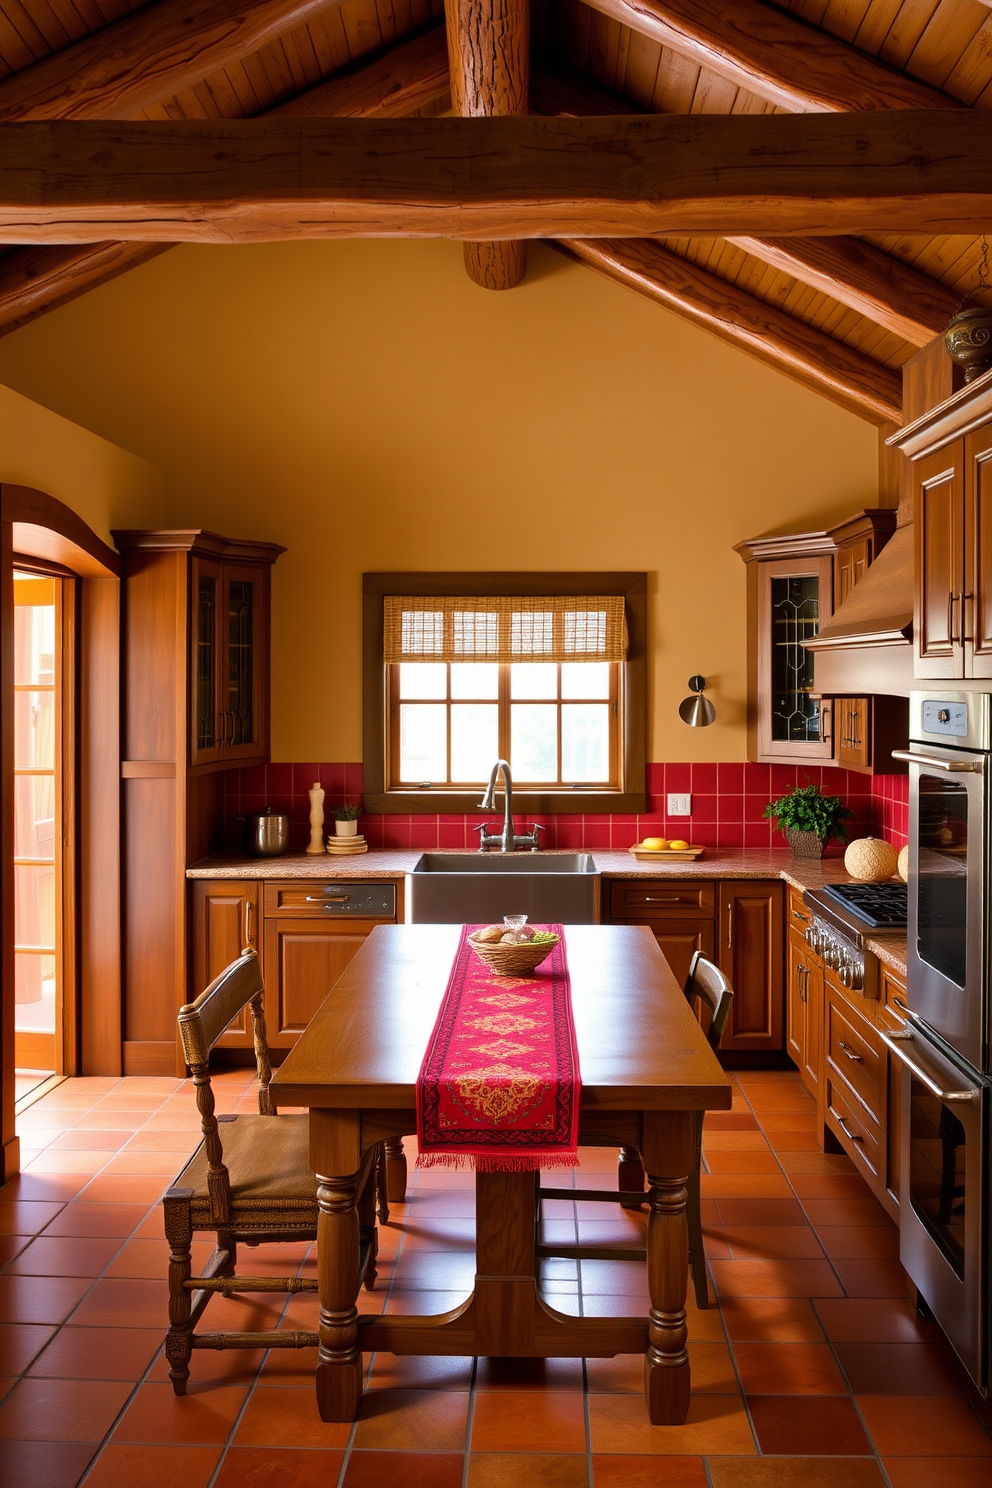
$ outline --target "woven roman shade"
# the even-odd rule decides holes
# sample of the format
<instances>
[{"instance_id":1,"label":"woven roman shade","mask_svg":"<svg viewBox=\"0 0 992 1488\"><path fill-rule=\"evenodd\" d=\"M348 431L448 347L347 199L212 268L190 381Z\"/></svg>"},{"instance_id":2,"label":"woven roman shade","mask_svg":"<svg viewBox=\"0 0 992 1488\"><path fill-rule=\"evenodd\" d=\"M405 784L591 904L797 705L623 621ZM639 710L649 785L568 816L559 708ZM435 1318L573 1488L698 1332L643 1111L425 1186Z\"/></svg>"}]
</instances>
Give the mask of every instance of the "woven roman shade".
<instances>
[{"instance_id":1,"label":"woven roman shade","mask_svg":"<svg viewBox=\"0 0 992 1488\"><path fill-rule=\"evenodd\" d=\"M384 600L384 659L386 663L427 661L442 662L619 662L626 658L627 639L623 596L434 597L385 595Z\"/></svg>"}]
</instances>

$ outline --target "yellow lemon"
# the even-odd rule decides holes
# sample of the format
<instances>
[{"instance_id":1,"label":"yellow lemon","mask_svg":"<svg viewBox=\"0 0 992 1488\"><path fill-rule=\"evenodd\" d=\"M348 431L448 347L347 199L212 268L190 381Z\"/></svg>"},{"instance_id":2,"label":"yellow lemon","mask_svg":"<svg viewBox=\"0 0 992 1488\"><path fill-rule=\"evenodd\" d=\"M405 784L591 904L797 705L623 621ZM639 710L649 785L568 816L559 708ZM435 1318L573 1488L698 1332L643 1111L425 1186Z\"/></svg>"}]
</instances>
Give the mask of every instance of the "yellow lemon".
<instances>
[{"instance_id":1,"label":"yellow lemon","mask_svg":"<svg viewBox=\"0 0 992 1488\"><path fill-rule=\"evenodd\" d=\"M669 848L669 844L668 840L660 837L649 837L644 840L643 847L650 850L664 850Z\"/></svg>"},{"instance_id":2,"label":"yellow lemon","mask_svg":"<svg viewBox=\"0 0 992 1488\"><path fill-rule=\"evenodd\" d=\"M669 849L673 851L683 851L688 850L689 846L687 841L680 839L669 841Z\"/></svg>"}]
</instances>

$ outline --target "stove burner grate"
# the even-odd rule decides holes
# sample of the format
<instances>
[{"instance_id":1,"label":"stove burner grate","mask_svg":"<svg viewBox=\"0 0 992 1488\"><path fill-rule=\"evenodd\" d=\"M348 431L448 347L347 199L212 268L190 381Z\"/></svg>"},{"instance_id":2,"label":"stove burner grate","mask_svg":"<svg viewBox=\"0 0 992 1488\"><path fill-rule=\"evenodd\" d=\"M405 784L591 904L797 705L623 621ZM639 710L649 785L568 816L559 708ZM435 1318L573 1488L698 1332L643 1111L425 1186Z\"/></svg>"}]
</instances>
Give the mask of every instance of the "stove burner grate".
<instances>
[{"instance_id":1,"label":"stove burner grate","mask_svg":"<svg viewBox=\"0 0 992 1488\"><path fill-rule=\"evenodd\" d=\"M908 902L908 890L906 884L887 882L876 884L859 883L824 886L822 893L838 902L850 913L873 928L892 928L905 926L907 922Z\"/></svg>"}]
</instances>

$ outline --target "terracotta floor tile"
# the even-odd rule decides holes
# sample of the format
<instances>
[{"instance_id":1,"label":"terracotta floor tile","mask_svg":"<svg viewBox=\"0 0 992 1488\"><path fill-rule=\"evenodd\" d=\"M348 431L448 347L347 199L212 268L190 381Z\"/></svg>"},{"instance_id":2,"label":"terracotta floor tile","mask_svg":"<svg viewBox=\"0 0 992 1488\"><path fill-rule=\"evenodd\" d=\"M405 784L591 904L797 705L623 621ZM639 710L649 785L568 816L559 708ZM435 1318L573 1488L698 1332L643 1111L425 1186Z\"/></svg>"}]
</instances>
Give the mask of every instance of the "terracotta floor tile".
<instances>
[{"instance_id":1,"label":"terracotta floor tile","mask_svg":"<svg viewBox=\"0 0 992 1488\"><path fill-rule=\"evenodd\" d=\"M712 1488L883 1488L884 1481L876 1461L862 1457L792 1457L786 1458L764 1457L741 1458L727 1457L709 1458L709 1469ZM938 1488L937 1479L931 1479L925 1488Z\"/></svg>"},{"instance_id":2,"label":"terracotta floor tile","mask_svg":"<svg viewBox=\"0 0 992 1488\"><path fill-rule=\"evenodd\" d=\"M775 1176L782 1172L775 1154L766 1149L762 1150L746 1150L742 1151L717 1149L706 1153L704 1173L708 1175L750 1175Z\"/></svg>"},{"instance_id":3,"label":"terracotta floor tile","mask_svg":"<svg viewBox=\"0 0 992 1488\"><path fill-rule=\"evenodd\" d=\"M768 1134L773 1148L782 1133L790 1133L798 1131L815 1134L817 1123L815 1106L805 1110L800 1106L793 1110L786 1111L766 1110L760 1111L758 1118L760 1129ZM711 1118L708 1112L706 1119L707 1127Z\"/></svg>"},{"instance_id":4,"label":"terracotta floor tile","mask_svg":"<svg viewBox=\"0 0 992 1488\"><path fill-rule=\"evenodd\" d=\"M55 1326L8 1323L0 1323L0 1375L18 1375L24 1372L56 1332Z\"/></svg>"},{"instance_id":5,"label":"terracotta floor tile","mask_svg":"<svg viewBox=\"0 0 992 1488\"><path fill-rule=\"evenodd\" d=\"M827 1337L834 1343L902 1343L942 1341L943 1336L935 1323L918 1315L902 1295L902 1298L869 1299L816 1299L815 1307Z\"/></svg>"},{"instance_id":6,"label":"terracotta floor tile","mask_svg":"<svg viewBox=\"0 0 992 1488\"><path fill-rule=\"evenodd\" d=\"M867 1225L888 1227L893 1224L880 1203L865 1190L861 1197L825 1199L803 1199L802 1207L809 1221L814 1227L829 1226Z\"/></svg>"},{"instance_id":7,"label":"terracotta floor tile","mask_svg":"<svg viewBox=\"0 0 992 1488\"><path fill-rule=\"evenodd\" d=\"M767 1227L780 1225L792 1227L803 1226L806 1222L803 1209L795 1198L748 1198L720 1197L714 1201L723 1226L756 1226Z\"/></svg>"},{"instance_id":8,"label":"terracotta floor tile","mask_svg":"<svg viewBox=\"0 0 992 1488\"><path fill-rule=\"evenodd\" d=\"M907 1287L906 1275L898 1261L893 1259L838 1259L831 1262L847 1295L854 1298L905 1298Z\"/></svg>"},{"instance_id":9,"label":"terracotta floor tile","mask_svg":"<svg viewBox=\"0 0 992 1488\"><path fill-rule=\"evenodd\" d=\"M813 1152L781 1152L778 1157L782 1167L788 1175L823 1176L856 1176L856 1171L852 1161L844 1154L825 1153L818 1150Z\"/></svg>"},{"instance_id":10,"label":"terracotta floor tile","mask_svg":"<svg viewBox=\"0 0 992 1488\"><path fill-rule=\"evenodd\" d=\"M809 1225L726 1225L723 1233L733 1258L738 1259L823 1259L823 1252L815 1234Z\"/></svg>"},{"instance_id":11,"label":"terracotta floor tile","mask_svg":"<svg viewBox=\"0 0 992 1488\"><path fill-rule=\"evenodd\" d=\"M783 1174L704 1173L701 1177L700 1187L702 1196L721 1200L726 1198L789 1199L793 1197L793 1191Z\"/></svg>"},{"instance_id":12,"label":"terracotta floor tile","mask_svg":"<svg viewBox=\"0 0 992 1488\"><path fill-rule=\"evenodd\" d=\"M819 1226L815 1232L828 1257L832 1260L862 1259L883 1260L898 1260L899 1248L899 1232L895 1226L872 1225L868 1226Z\"/></svg>"},{"instance_id":13,"label":"terracotta floor tile","mask_svg":"<svg viewBox=\"0 0 992 1488\"><path fill-rule=\"evenodd\" d=\"M675 1455L719 1453L746 1454L754 1449L750 1427L740 1398L729 1396L696 1396L691 1401L686 1423L681 1426L652 1426L647 1419L643 1395L589 1395L592 1449L594 1453L657 1454Z\"/></svg>"},{"instance_id":14,"label":"terracotta floor tile","mask_svg":"<svg viewBox=\"0 0 992 1488\"><path fill-rule=\"evenodd\" d=\"M968 1393L968 1380L964 1370L950 1346L945 1343L857 1343L835 1343L837 1357L855 1394L916 1394L939 1395Z\"/></svg>"},{"instance_id":15,"label":"terracotta floor tile","mask_svg":"<svg viewBox=\"0 0 992 1488\"><path fill-rule=\"evenodd\" d=\"M247 1387L243 1385L220 1385L191 1376L186 1396L177 1398L170 1383L147 1383L140 1386L112 1437L115 1443L134 1443L206 1445L223 1445L246 1398ZM310 1401L316 1415L315 1400Z\"/></svg>"},{"instance_id":16,"label":"terracotta floor tile","mask_svg":"<svg viewBox=\"0 0 992 1488\"><path fill-rule=\"evenodd\" d=\"M793 1129L767 1132L775 1154L789 1154L797 1152L805 1152L818 1153L822 1151L819 1141L813 1131Z\"/></svg>"},{"instance_id":17,"label":"terracotta floor tile","mask_svg":"<svg viewBox=\"0 0 992 1488\"><path fill-rule=\"evenodd\" d=\"M45 1229L45 1237L115 1237L123 1239L130 1235L146 1216L149 1208L146 1204L98 1204L76 1199L62 1208ZM161 1212L155 1211L161 1225Z\"/></svg>"},{"instance_id":18,"label":"terracotta floor tile","mask_svg":"<svg viewBox=\"0 0 992 1488\"><path fill-rule=\"evenodd\" d=\"M61 1151L48 1148L41 1151L24 1170L27 1177L43 1174L68 1174L93 1175L99 1172L114 1155L112 1149L98 1150L75 1150Z\"/></svg>"},{"instance_id":19,"label":"terracotta floor tile","mask_svg":"<svg viewBox=\"0 0 992 1488\"><path fill-rule=\"evenodd\" d=\"M585 1455L552 1455L517 1453L483 1453L473 1452L469 1459L467 1480L468 1488L588 1488L588 1469ZM346 1488L351 1488L350 1480L346 1478Z\"/></svg>"},{"instance_id":20,"label":"terracotta floor tile","mask_svg":"<svg viewBox=\"0 0 992 1488\"><path fill-rule=\"evenodd\" d=\"M718 1111L707 1112L705 1119L705 1131L709 1133L715 1131L745 1131L750 1130L755 1131L759 1129L757 1121L747 1108L730 1112Z\"/></svg>"},{"instance_id":21,"label":"terracotta floor tile","mask_svg":"<svg viewBox=\"0 0 992 1488\"><path fill-rule=\"evenodd\" d=\"M580 1393L549 1390L533 1391L496 1390L476 1394L471 1437L472 1452L501 1451L573 1453L584 1452L586 1447L584 1403Z\"/></svg>"},{"instance_id":22,"label":"terracotta floor tile","mask_svg":"<svg viewBox=\"0 0 992 1488\"><path fill-rule=\"evenodd\" d=\"M707 1479L702 1457L665 1457L663 1477L659 1474L659 1465L657 1456L593 1456L594 1488L657 1488L662 1481L665 1488L707 1488Z\"/></svg>"},{"instance_id":23,"label":"terracotta floor tile","mask_svg":"<svg viewBox=\"0 0 992 1488\"><path fill-rule=\"evenodd\" d=\"M332 1488L336 1484L344 1457L343 1449L244 1448L233 1447L228 1450L216 1479L215 1488Z\"/></svg>"},{"instance_id":24,"label":"terracotta floor tile","mask_svg":"<svg viewBox=\"0 0 992 1488\"><path fill-rule=\"evenodd\" d=\"M7 1275L58 1277L95 1277L101 1274L121 1246L117 1239L71 1238L52 1238L45 1236L34 1240L8 1268Z\"/></svg>"},{"instance_id":25,"label":"terracotta floor tile","mask_svg":"<svg viewBox=\"0 0 992 1488\"><path fill-rule=\"evenodd\" d=\"M198 1121L193 1128L192 1124L188 1136L181 1134L174 1129L168 1130L156 1129L152 1130L144 1129L129 1134L126 1149L128 1153L162 1151L172 1154L182 1152L188 1157L199 1143L201 1134Z\"/></svg>"},{"instance_id":26,"label":"terracotta floor tile","mask_svg":"<svg viewBox=\"0 0 992 1488\"><path fill-rule=\"evenodd\" d=\"M412 1315L435 1316L458 1306L465 1301L468 1294L467 1290L449 1291L408 1290L393 1286L389 1291L388 1298L382 1293L378 1299L380 1306L385 1300L385 1311L392 1315ZM359 1310L374 1310L369 1294L363 1293L359 1301Z\"/></svg>"},{"instance_id":27,"label":"terracotta floor tile","mask_svg":"<svg viewBox=\"0 0 992 1488\"><path fill-rule=\"evenodd\" d=\"M822 1260L716 1260L710 1268L714 1283L721 1296L829 1297L842 1295L841 1287L829 1262Z\"/></svg>"},{"instance_id":28,"label":"terracotta floor tile","mask_svg":"<svg viewBox=\"0 0 992 1488\"><path fill-rule=\"evenodd\" d=\"M168 1277L169 1247L165 1239L135 1238L130 1240L121 1248L118 1241L114 1256L106 1268L106 1276L145 1279L162 1279ZM194 1241L192 1252L194 1274L200 1272L215 1248L210 1240ZM250 1274L258 1274L255 1252L246 1249L241 1252L238 1269ZM258 1268L270 1275L269 1266Z\"/></svg>"},{"instance_id":29,"label":"terracotta floor tile","mask_svg":"<svg viewBox=\"0 0 992 1488\"><path fill-rule=\"evenodd\" d=\"M893 1488L988 1488L989 1476L989 1462L987 1456L950 1458L946 1457L886 1457L883 1463Z\"/></svg>"},{"instance_id":30,"label":"terracotta floor tile","mask_svg":"<svg viewBox=\"0 0 992 1488\"><path fill-rule=\"evenodd\" d=\"M582 1290L584 1294L593 1295L599 1293L621 1294L628 1291L636 1294L647 1293L647 1265L641 1261L582 1261L580 1268Z\"/></svg>"},{"instance_id":31,"label":"terracotta floor tile","mask_svg":"<svg viewBox=\"0 0 992 1488\"><path fill-rule=\"evenodd\" d=\"M76 1488L95 1452L94 1443L9 1440L0 1442L0 1476L6 1484L36 1488Z\"/></svg>"},{"instance_id":32,"label":"terracotta floor tile","mask_svg":"<svg viewBox=\"0 0 992 1488\"><path fill-rule=\"evenodd\" d=\"M33 1440L98 1442L104 1437L125 1404L133 1387L128 1381L24 1379L0 1406L0 1437Z\"/></svg>"},{"instance_id":33,"label":"terracotta floor tile","mask_svg":"<svg viewBox=\"0 0 992 1488\"><path fill-rule=\"evenodd\" d=\"M72 1318L75 1326L121 1327L166 1327L168 1315L168 1281L113 1279L101 1279L93 1283L83 1302Z\"/></svg>"},{"instance_id":34,"label":"terracotta floor tile","mask_svg":"<svg viewBox=\"0 0 992 1488\"><path fill-rule=\"evenodd\" d=\"M464 1454L385 1452L354 1450L350 1455L343 1488L381 1488L386 1481L394 1488L461 1488L464 1464ZM296 1483L292 1478L284 1481Z\"/></svg>"},{"instance_id":35,"label":"terracotta floor tile","mask_svg":"<svg viewBox=\"0 0 992 1488\"><path fill-rule=\"evenodd\" d=\"M171 1180L182 1171L190 1156L186 1149L167 1151L144 1149L128 1150L114 1154L103 1169L105 1176L155 1175Z\"/></svg>"},{"instance_id":36,"label":"terracotta floor tile","mask_svg":"<svg viewBox=\"0 0 992 1488\"><path fill-rule=\"evenodd\" d=\"M469 1395L452 1391L431 1392L413 1389L383 1389L367 1392L363 1399L360 1416L355 1432L354 1445L360 1449L379 1450L461 1452L465 1449Z\"/></svg>"},{"instance_id":37,"label":"terracotta floor tile","mask_svg":"<svg viewBox=\"0 0 992 1488\"><path fill-rule=\"evenodd\" d=\"M744 1392L749 1397L755 1395L780 1395L847 1394L847 1388L828 1343L735 1342L734 1352Z\"/></svg>"},{"instance_id":38,"label":"terracotta floor tile","mask_svg":"<svg viewBox=\"0 0 992 1488\"><path fill-rule=\"evenodd\" d=\"M53 1203L24 1200L0 1202L0 1234L37 1235L60 1213L64 1206L60 1203Z\"/></svg>"},{"instance_id":39,"label":"terracotta floor tile","mask_svg":"<svg viewBox=\"0 0 992 1488\"><path fill-rule=\"evenodd\" d=\"M864 1181L855 1173L818 1173L792 1170L789 1175L791 1187L797 1197L803 1201L807 1199L824 1200L835 1198L845 1198L864 1199L866 1191Z\"/></svg>"},{"instance_id":40,"label":"terracotta floor tile","mask_svg":"<svg viewBox=\"0 0 992 1488\"><path fill-rule=\"evenodd\" d=\"M181 1483L184 1488L207 1488L222 1450L219 1446L140 1446L109 1443L100 1454L86 1480L89 1488L172 1488Z\"/></svg>"},{"instance_id":41,"label":"terracotta floor tile","mask_svg":"<svg viewBox=\"0 0 992 1488\"><path fill-rule=\"evenodd\" d=\"M34 1175L22 1173L7 1183L0 1191L0 1204L24 1200L42 1202L52 1204L65 1203L76 1196L89 1182L86 1175L58 1174L40 1174Z\"/></svg>"},{"instance_id":42,"label":"terracotta floor tile","mask_svg":"<svg viewBox=\"0 0 992 1488\"><path fill-rule=\"evenodd\" d=\"M808 1299L744 1297L730 1297L721 1300L723 1320L732 1341L776 1342L783 1343L808 1342L822 1342L824 1334L812 1305Z\"/></svg>"},{"instance_id":43,"label":"terracotta floor tile","mask_svg":"<svg viewBox=\"0 0 992 1488\"><path fill-rule=\"evenodd\" d=\"M753 1130L722 1130L711 1128L708 1117L704 1122L704 1153L708 1154L710 1150L769 1151L769 1145L756 1123Z\"/></svg>"},{"instance_id":44,"label":"terracotta floor tile","mask_svg":"<svg viewBox=\"0 0 992 1488\"><path fill-rule=\"evenodd\" d=\"M703 1394L739 1395L740 1391L730 1353L725 1342L690 1342L688 1346L691 1371L691 1385L694 1393ZM588 1359L587 1364L588 1388L594 1393L644 1394L644 1366L642 1357L635 1355L618 1355L611 1359Z\"/></svg>"},{"instance_id":45,"label":"terracotta floor tile","mask_svg":"<svg viewBox=\"0 0 992 1488\"><path fill-rule=\"evenodd\" d=\"M83 1191L86 1201L95 1203L150 1204L159 1200L167 1185L165 1178L150 1176L119 1176L99 1174L91 1180Z\"/></svg>"},{"instance_id":46,"label":"terracotta floor tile","mask_svg":"<svg viewBox=\"0 0 992 1488\"><path fill-rule=\"evenodd\" d=\"M935 1455L953 1457L992 1456L992 1441L967 1401L957 1396L861 1395L858 1403L879 1454L884 1457Z\"/></svg>"},{"instance_id":47,"label":"terracotta floor tile","mask_svg":"<svg viewBox=\"0 0 992 1488\"><path fill-rule=\"evenodd\" d=\"M759 1395L748 1397L748 1405L761 1452L766 1455L811 1456L854 1456L871 1455L871 1448L849 1396L812 1395L806 1396L789 1395L781 1396Z\"/></svg>"},{"instance_id":48,"label":"terracotta floor tile","mask_svg":"<svg viewBox=\"0 0 992 1488\"><path fill-rule=\"evenodd\" d=\"M61 1323L67 1318L92 1285L90 1278L49 1278L2 1275L0 1279L0 1322L48 1323L53 1324Z\"/></svg>"},{"instance_id":49,"label":"terracotta floor tile","mask_svg":"<svg viewBox=\"0 0 992 1488\"><path fill-rule=\"evenodd\" d=\"M479 1358L477 1365L477 1391L566 1390L583 1390L582 1360L578 1359L517 1359Z\"/></svg>"},{"instance_id":50,"label":"terracotta floor tile","mask_svg":"<svg viewBox=\"0 0 992 1488\"><path fill-rule=\"evenodd\" d=\"M374 1356L365 1388L440 1389L467 1391L472 1384L472 1358L421 1355L404 1356L381 1353ZM262 1378L268 1378L270 1364L278 1370L278 1351L271 1351ZM310 1367L312 1372L316 1362L315 1350ZM282 1351L287 1357L298 1352ZM581 1388L581 1367L578 1381ZM310 1355L310 1350L300 1352Z\"/></svg>"},{"instance_id":51,"label":"terracotta floor tile","mask_svg":"<svg viewBox=\"0 0 992 1488\"><path fill-rule=\"evenodd\" d=\"M156 1351L164 1342L164 1329L110 1328L93 1328L66 1326L62 1327L28 1370L31 1377L127 1380L136 1381L142 1378Z\"/></svg>"},{"instance_id":52,"label":"terracotta floor tile","mask_svg":"<svg viewBox=\"0 0 992 1488\"><path fill-rule=\"evenodd\" d=\"M475 1275L475 1256L471 1253L450 1254L442 1251L434 1252L421 1248L403 1255L396 1269L396 1282L405 1289L464 1290L466 1294L473 1289Z\"/></svg>"},{"instance_id":53,"label":"terracotta floor tile","mask_svg":"<svg viewBox=\"0 0 992 1488\"><path fill-rule=\"evenodd\" d=\"M56 1151L95 1150L117 1151L132 1139L132 1132L125 1130L116 1131L107 1129L98 1132L74 1127L62 1133L51 1142L51 1149Z\"/></svg>"}]
</instances>

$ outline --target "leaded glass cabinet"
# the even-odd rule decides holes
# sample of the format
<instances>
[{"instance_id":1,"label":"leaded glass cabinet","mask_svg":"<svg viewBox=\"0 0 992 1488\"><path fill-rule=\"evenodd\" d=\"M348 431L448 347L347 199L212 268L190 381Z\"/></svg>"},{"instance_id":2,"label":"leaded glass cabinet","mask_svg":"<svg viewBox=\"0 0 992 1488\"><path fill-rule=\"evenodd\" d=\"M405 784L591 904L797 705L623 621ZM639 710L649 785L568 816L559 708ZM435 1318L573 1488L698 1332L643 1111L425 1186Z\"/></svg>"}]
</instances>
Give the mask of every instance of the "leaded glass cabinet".
<instances>
[{"instance_id":1,"label":"leaded glass cabinet","mask_svg":"<svg viewBox=\"0 0 992 1488\"><path fill-rule=\"evenodd\" d=\"M749 758L758 761L800 764L834 759L832 705L817 694L814 653L805 647L832 613L834 544L828 533L809 533L791 536L753 539L736 547L748 565L749 726Z\"/></svg>"}]
</instances>

